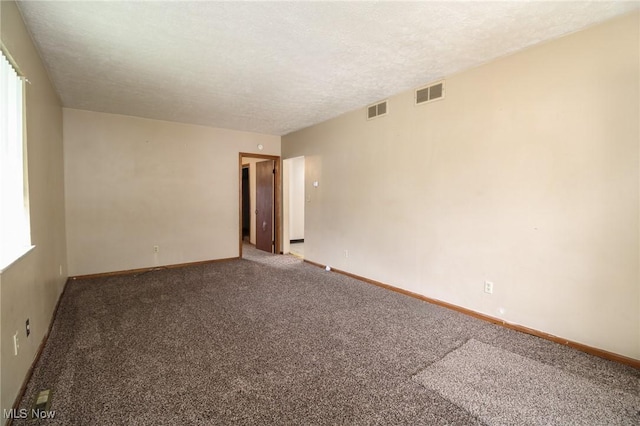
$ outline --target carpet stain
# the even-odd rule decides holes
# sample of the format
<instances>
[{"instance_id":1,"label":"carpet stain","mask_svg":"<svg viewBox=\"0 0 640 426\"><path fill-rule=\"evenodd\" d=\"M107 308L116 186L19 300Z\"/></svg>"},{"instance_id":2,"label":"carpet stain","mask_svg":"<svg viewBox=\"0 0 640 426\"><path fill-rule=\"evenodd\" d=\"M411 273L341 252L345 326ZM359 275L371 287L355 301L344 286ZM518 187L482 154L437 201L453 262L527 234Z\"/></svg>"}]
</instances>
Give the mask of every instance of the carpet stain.
<instances>
[{"instance_id":1,"label":"carpet stain","mask_svg":"<svg viewBox=\"0 0 640 426\"><path fill-rule=\"evenodd\" d=\"M579 376L514 353L472 339L414 376L414 380L431 390L435 391L453 403L464 408L488 425L534 425L565 424L590 426L607 424L624 425L636 424L637 418L631 414L640 407L640 392L626 392L620 388L604 386Z\"/></svg>"}]
</instances>

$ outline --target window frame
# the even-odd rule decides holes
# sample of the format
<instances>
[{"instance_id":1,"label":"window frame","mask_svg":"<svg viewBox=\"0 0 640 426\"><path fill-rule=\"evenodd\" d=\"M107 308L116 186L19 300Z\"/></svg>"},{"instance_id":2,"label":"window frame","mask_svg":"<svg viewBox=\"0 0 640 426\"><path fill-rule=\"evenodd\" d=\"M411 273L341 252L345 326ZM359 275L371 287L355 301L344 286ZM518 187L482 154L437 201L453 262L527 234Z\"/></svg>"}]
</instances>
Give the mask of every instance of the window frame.
<instances>
[{"instance_id":1,"label":"window frame","mask_svg":"<svg viewBox=\"0 0 640 426\"><path fill-rule=\"evenodd\" d=\"M4 249L0 249L0 275L36 247L32 242L30 202L29 191L28 166L27 129L27 113L26 109L27 86L28 80L4 44L0 41L0 53L3 58L15 72L20 82L19 86L21 93L20 99L21 103L20 120L21 118L21 154L22 164L21 168L22 176L22 199L23 203L22 207L23 211L19 214L23 216L22 235L18 240L11 243L16 245L15 249L8 250L9 254L6 254ZM0 240L4 239L4 233L5 225L0 223ZM0 209L4 201L1 197L4 197L2 187L0 186ZM4 216L4 212L0 211L0 218Z\"/></svg>"}]
</instances>

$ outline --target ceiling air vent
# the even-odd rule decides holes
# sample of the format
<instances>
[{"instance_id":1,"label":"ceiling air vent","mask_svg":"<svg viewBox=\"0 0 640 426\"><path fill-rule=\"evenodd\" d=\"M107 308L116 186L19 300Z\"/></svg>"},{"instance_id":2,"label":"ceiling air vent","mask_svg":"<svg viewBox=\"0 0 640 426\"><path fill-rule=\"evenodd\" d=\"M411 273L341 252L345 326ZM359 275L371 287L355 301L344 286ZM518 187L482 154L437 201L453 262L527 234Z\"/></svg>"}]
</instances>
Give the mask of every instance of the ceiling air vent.
<instances>
[{"instance_id":1,"label":"ceiling air vent","mask_svg":"<svg viewBox=\"0 0 640 426\"><path fill-rule=\"evenodd\" d=\"M378 103L367 107L367 119L372 119L387 114L387 101L383 101L383 102Z\"/></svg>"},{"instance_id":2,"label":"ceiling air vent","mask_svg":"<svg viewBox=\"0 0 640 426\"><path fill-rule=\"evenodd\" d=\"M433 101L444 98L444 80L420 89L416 90L416 105L425 103Z\"/></svg>"}]
</instances>

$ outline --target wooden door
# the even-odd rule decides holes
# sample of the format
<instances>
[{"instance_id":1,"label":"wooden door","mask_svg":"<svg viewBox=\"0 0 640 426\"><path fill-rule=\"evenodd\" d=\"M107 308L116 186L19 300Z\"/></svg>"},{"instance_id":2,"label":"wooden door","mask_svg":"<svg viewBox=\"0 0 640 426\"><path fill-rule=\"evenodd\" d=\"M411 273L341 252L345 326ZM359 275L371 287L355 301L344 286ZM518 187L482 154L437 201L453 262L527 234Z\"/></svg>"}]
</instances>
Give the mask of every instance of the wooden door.
<instances>
[{"instance_id":1,"label":"wooden door","mask_svg":"<svg viewBox=\"0 0 640 426\"><path fill-rule=\"evenodd\" d=\"M274 195L274 164L273 160L264 161L256 163L256 248L271 253L273 252L273 217Z\"/></svg>"}]
</instances>

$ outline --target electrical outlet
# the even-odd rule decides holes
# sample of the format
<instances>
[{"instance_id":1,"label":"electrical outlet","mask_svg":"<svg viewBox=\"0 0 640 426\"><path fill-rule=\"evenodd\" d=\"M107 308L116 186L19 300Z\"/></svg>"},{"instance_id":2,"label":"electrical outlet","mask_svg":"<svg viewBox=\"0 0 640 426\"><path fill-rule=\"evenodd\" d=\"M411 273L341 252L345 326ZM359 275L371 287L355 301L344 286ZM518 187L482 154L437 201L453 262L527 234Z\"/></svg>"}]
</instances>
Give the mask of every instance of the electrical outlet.
<instances>
[{"instance_id":1,"label":"electrical outlet","mask_svg":"<svg viewBox=\"0 0 640 426\"><path fill-rule=\"evenodd\" d=\"M29 337L31 331L30 330L30 322L28 318L26 321L26 337Z\"/></svg>"},{"instance_id":2,"label":"electrical outlet","mask_svg":"<svg viewBox=\"0 0 640 426\"><path fill-rule=\"evenodd\" d=\"M17 356L18 354L19 346L18 335L18 331L15 331L17 332L13 335L14 351L14 355Z\"/></svg>"},{"instance_id":3,"label":"electrical outlet","mask_svg":"<svg viewBox=\"0 0 640 426\"><path fill-rule=\"evenodd\" d=\"M484 291L485 293L492 294L493 292L493 283L489 281L485 281L484 284Z\"/></svg>"},{"instance_id":4,"label":"electrical outlet","mask_svg":"<svg viewBox=\"0 0 640 426\"><path fill-rule=\"evenodd\" d=\"M153 252L155 253L159 253L159 247L158 245L154 245L153 248Z\"/></svg>"},{"instance_id":5,"label":"electrical outlet","mask_svg":"<svg viewBox=\"0 0 640 426\"><path fill-rule=\"evenodd\" d=\"M345 258L349 258L349 252L348 250L344 250L344 254Z\"/></svg>"}]
</instances>

